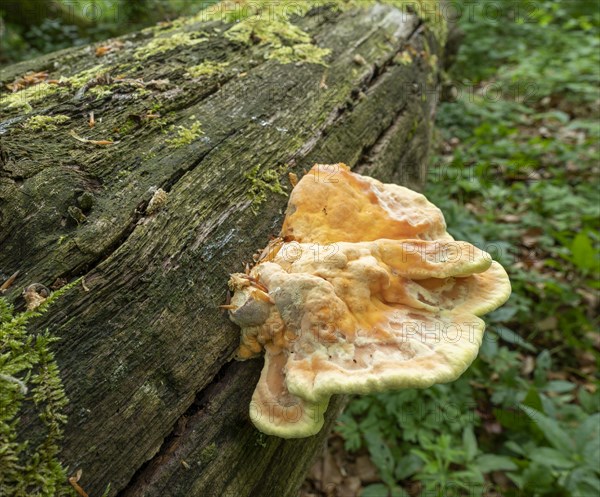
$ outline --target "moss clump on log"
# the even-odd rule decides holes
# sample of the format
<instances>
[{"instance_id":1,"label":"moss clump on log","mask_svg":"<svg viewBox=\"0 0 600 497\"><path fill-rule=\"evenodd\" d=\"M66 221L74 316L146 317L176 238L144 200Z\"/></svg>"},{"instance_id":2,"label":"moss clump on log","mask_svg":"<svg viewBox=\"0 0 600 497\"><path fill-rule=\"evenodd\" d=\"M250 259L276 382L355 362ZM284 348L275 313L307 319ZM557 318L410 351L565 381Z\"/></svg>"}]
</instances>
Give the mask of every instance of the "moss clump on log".
<instances>
[{"instance_id":1,"label":"moss clump on log","mask_svg":"<svg viewBox=\"0 0 600 497\"><path fill-rule=\"evenodd\" d=\"M247 194L248 197L251 201L251 208L254 214L257 214L259 206L267 201L267 192L273 193L286 196L287 192L280 182L280 178L285 170L286 166L268 169L261 171L261 165L256 165L245 174L245 178L250 182L251 186Z\"/></svg>"},{"instance_id":2,"label":"moss clump on log","mask_svg":"<svg viewBox=\"0 0 600 497\"><path fill-rule=\"evenodd\" d=\"M199 138L203 134L201 123L196 120L195 116L191 116L192 121L189 126L181 125L176 127L172 127L170 131L174 134L166 140L167 145L172 148L176 148L191 144L195 140Z\"/></svg>"},{"instance_id":3,"label":"moss clump on log","mask_svg":"<svg viewBox=\"0 0 600 497\"><path fill-rule=\"evenodd\" d=\"M24 124L23 127L28 130L35 131L55 131L58 129L58 125L62 124L70 120L70 117L65 115L47 116L43 115L40 115L29 118Z\"/></svg>"}]
</instances>

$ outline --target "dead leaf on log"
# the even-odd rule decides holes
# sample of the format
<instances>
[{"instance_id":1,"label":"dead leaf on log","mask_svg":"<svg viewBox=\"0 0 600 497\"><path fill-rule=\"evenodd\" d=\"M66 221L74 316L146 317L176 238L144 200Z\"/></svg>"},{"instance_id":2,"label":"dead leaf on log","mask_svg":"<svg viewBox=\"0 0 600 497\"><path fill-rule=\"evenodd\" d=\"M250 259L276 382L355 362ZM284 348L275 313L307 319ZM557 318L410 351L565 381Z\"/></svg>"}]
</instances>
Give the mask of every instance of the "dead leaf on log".
<instances>
[{"instance_id":1,"label":"dead leaf on log","mask_svg":"<svg viewBox=\"0 0 600 497\"><path fill-rule=\"evenodd\" d=\"M116 40L112 42L98 47L97 47L95 51L95 57L101 57L108 54L122 49L125 43Z\"/></svg>"},{"instance_id":2,"label":"dead leaf on log","mask_svg":"<svg viewBox=\"0 0 600 497\"><path fill-rule=\"evenodd\" d=\"M48 77L48 73L44 71L40 72L32 72L28 73L23 76L18 78L12 83L5 86L13 92L16 92L23 89L46 81Z\"/></svg>"},{"instance_id":3,"label":"dead leaf on log","mask_svg":"<svg viewBox=\"0 0 600 497\"><path fill-rule=\"evenodd\" d=\"M0 295L6 292L14 282L16 279L20 271L18 270L10 276L0 287Z\"/></svg>"},{"instance_id":4,"label":"dead leaf on log","mask_svg":"<svg viewBox=\"0 0 600 497\"><path fill-rule=\"evenodd\" d=\"M74 475L68 478L69 482L76 491L81 497L89 497L89 496L78 483L80 479L82 474L82 470L80 468Z\"/></svg>"}]
</instances>

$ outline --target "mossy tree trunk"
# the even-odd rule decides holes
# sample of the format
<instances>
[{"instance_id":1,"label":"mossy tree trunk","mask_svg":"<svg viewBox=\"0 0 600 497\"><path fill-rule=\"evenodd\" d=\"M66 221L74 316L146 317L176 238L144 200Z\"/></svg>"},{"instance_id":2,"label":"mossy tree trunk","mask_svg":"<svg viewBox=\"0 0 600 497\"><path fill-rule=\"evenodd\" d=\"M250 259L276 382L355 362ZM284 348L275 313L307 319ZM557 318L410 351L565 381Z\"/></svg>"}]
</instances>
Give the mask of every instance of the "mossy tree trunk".
<instances>
[{"instance_id":1,"label":"mossy tree trunk","mask_svg":"<svg viewBox=\"0 0 600 497\"><path fill-rule=\"evenodd\" d=\"M3 87L30 71L48 71L48 80L0 98L0 272L0 282L18 269L21 273L7 296L19 305L22 287L35 282L55 287L82 275L85 281L67 292L34 326L61 337L54 348L70 404L61 458L71 473L83 469L80 485L93 497L101 495L110 482L110 496L293 496L334 421L344 399L333 399L326 426L317 437L286 441L257 433L246 414L263 361L232 362L239 331L217 307L226 300L228 274L242 269L253 253L278 233L287 199L277 187L290 188L287 172L301 174L315 163L345 162L360 173L418 188L423 182L434 111L442 42L416 15L405 14L389 3L365 2L362 8L341 8L338 1L296 14L276 28L290 31L273 39L257 24L246 39L225 36L229 24L199 16L129 35L103 48L98 58L93 47L64 51L3 69ZM167 192L167 203L147 209L155 189ZM32 416L20 420L29 437L35 438L37 426Z\"/></svg>"}]
</instances>

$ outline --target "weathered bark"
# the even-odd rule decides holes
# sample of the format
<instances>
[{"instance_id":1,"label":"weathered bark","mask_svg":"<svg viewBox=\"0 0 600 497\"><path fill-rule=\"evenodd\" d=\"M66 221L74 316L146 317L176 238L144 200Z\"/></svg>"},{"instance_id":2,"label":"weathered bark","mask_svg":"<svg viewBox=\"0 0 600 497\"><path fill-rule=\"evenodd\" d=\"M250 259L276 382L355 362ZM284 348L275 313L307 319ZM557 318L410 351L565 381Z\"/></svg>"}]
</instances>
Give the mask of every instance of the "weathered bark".
<instances>
[{"instance_id":1,"label":"weathered bark","mask_svg":"<svg viewBox=\"0 0 600 497\"><path fill-rule=\"evenodd\" d=\"M1 76L5 85L29 70L49 70L51 78L79 75L57 90L49 84L42 99L0 106L0 281L19 268L22 272L8 297L20 303L19 290L34 281L50 286L59 278L85 277L85 284L70 290L35 326L62 337L55 350L70 404L61 460L72 470L83 469L82 486L94 497L111 484L110 496L293 496L344 401L336 397L328 412L326 428L316 437L288 441L260 435L248 421L247 410L263 361L233 362L231 357L238 343L238 330L217 307L225 301L228 273L239 271L280 227L287 198L266 190L267 203L252 203L259 187L245 176L252 168L277 169L285 186L287 171L300 174L314 163L344 162L364 174L418 188L423 181L435 105L440 43L416 16L403 14L392 6L373 3L360 10L341 11L327 5L292 20L310 34L319 46L332 49L325 66L317 64L284 64L263 58L269 47L232 42L216 35L196 45L184 45L138 61L133 52L170 28L173 34L203 32L220 23L190 23L144 31L122 38L126 46L98 60L90 48L65 51L4 69ZM179 146L169 145L169 123L187 127L197 118L205 134ZM37 114L70 116L71 120L48 130L32 131L26 119ZM197 78L185 77L186 68L206 60L230 63L221 72ZM155 214L145 212L154 186L168 191L168 203ZM79 137L120 140L110 147L79 142L68 133L73 129ZM35 438L36 423L26 418L21 421ZM162 130L148 114L168 120ZM95 112L96 126L88 128L89 112ZM96 72L113 78L93 79ZM130 80L155 81L143 86Z\"/></svg>"}]
</instances>

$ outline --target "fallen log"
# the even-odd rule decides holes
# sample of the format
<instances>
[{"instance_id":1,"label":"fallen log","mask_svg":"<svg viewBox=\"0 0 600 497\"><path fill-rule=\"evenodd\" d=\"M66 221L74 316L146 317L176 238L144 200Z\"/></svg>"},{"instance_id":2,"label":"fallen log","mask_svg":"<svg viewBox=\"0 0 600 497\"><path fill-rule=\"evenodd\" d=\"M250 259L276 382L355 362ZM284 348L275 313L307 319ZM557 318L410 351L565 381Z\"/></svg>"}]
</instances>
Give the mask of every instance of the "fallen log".
<instances>
[{"instance_id":1,"label":"fallen log","mask_svg":"<svg viewBox=\"0 0 600 497\"><path fill-rule=\"evenodd\" d=\"M440 19L421 20L418 9L406 10L402 1L261 2L259 13L240 3L221 3L197 14L90 47L65 50L3 69L0 103L0 282L21 271L5 297L22 308L21 290L34 282L54 289L81 276L82 280L30 326L32 333L46 329L61 339L52 345L69 402L60 459L70 474L83 470L78 484L91 496L115 496L294 496L345 400L332 399L324 429L316 436L296 441L263 436L248 421L248 405L262 365L260 360L241 363L232 360L240 332L218 308L226 299L228 273L241 271L254 253L279 231L289 190L288 173L304 174L314 163L344 163L363 174L418 189L424 182L445 34ZM30 409L21 416L20 435L34 441L42 429Z\"/></svg>"}]
</instances>

